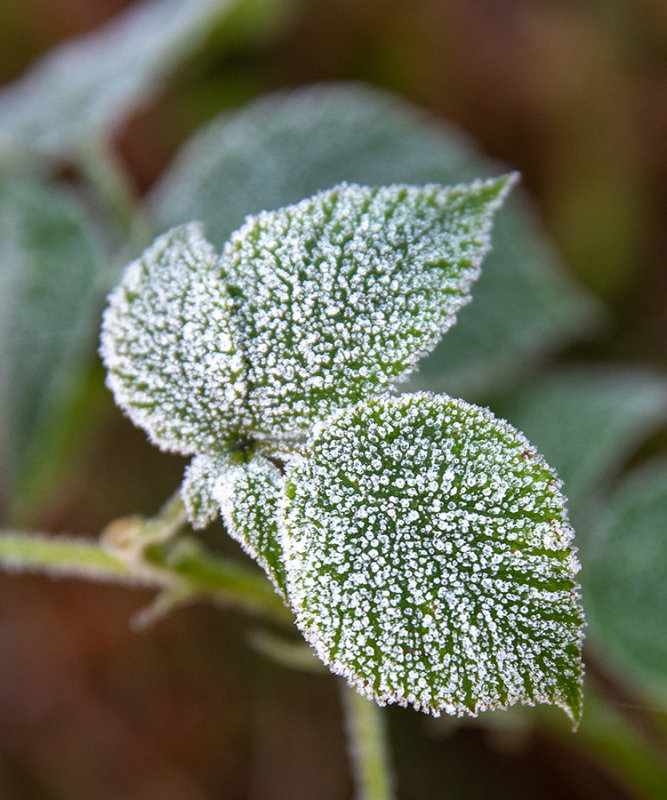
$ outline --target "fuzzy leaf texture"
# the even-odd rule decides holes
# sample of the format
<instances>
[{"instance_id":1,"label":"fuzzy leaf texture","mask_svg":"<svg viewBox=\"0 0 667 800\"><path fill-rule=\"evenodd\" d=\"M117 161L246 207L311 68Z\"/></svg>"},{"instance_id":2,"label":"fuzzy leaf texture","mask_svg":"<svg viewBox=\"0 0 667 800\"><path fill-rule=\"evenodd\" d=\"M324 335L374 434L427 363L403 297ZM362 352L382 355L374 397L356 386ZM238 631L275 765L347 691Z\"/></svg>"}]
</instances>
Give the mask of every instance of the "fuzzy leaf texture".
<instances>
[{"instance_id":1,"label":"fuzzy leaf texture","mask_svg":"<svg viewBox=\"0 0 667 800\"><path fill-rule=\"evenodd\" d=\"M315 431L310 455L291 472L286 491L283 543L286 550L289 595L300 629L332 670L381 704L396 702L434 713L471 714L516 704L553 703L563 708L576 724L581 712L583 615L575 574L579 570L558 478L520 433L485 410L450 398L419 394L373 399L338 413Z\"/></svg>"},{"instance_id":2,"label":"fuzzy leaf texture","mask_svg":"<svg viewBox=\"0 0 667 800\"><path fill-rule=\"evenodd\" d=\"M251 218L231 238L223 251L222 264L233 300L239 347L248 365L248 405L254 435L279 437L299 434L340 407L347 406L398 381L413 369L418 359L433 348L443 332L454 323L458 309L470 300L471 283L479 276L479 264L489 248L491 218L517 177L513 175L454 187L395 185L377 188L343 184L297 204Z\"/></svg>"},{"instance_id":3,"label":"fuzzy leaf texture","mask_svg":"<svg viewBox=\"0 0 667 800\"><path fill-rule=\"evenodd\" d=\"M339 407L349 406L401 379L454 321L457 310L470 299L470 286L479 274L479 263L489 247L491 217L516 178L512 175L455 187L397 185L378 189L345 184L289 207L252 217L232 236L219 260L195 223L177 228L162 236L128 269L112 297L104 319L101 351L108 370L108 382L120 406L160 447L185 454L222 452L235 439L251 436L282 437L301 433Z\"/></svg>"}]
</instances>

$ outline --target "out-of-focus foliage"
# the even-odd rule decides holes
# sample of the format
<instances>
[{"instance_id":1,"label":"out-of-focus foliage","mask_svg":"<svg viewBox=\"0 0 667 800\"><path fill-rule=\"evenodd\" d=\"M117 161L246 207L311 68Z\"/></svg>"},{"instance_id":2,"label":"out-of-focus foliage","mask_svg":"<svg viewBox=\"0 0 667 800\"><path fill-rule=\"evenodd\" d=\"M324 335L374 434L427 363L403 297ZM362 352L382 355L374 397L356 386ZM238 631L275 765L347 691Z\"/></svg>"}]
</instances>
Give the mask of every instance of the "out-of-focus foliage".
<instances>
[{"instance_id":1,"label":"out-of-focus foliage","mask_svg":"<svg viewBox=\"0 0 667 800\"><path fill-rule=\"evenodd\" d=\"M266 92L321 81L363 81L394 91L465 128L486 152L520 170L561 253L557 259L537 222L529 225L534 246L515 236L513 224L495 231L508 263L546 265L529 294L499 295L483 286L450 335L448 361L427 363L421 377L451 392L466 383L483 399L489 382L517 364L527 373L541 355L593 328L591 300L552 270L558 259L609 303L609 328L595 339L560 354L557 372L542 361L539 379L527 374L521 396L498 404L564 474L582 547L584 602L590 605L590 651L584 715L578 737L563 739L548 718L534 728L524 714L479 718L473 727L435 726L389 711L398 782L416 800L440 797L445 783L452 798L489 797L489 774L496 798L662 799L667 794L663 598L666 581L660 536L664 529L664 466L655 461L615 487L608 479L623 469L635 445L659 423L664 396L661 378L644 371L569 367L599 359L667 366L666 200L667 162L667 13L663 2L579 3L347 0L298 4L291 18L269 0L242 3L205 39L169 87L164 79L187 53L180 45L145 50L150 69L139 70L139 58L107 60L96 50L65 90L44 93L50 76L25 78L41 92L39 104L18 102L2 133L20 129L63 154L80 135L99 134L127 164L131 184L144 188L166 168L167 156L204 120ZM245 628L231 615L196 608L172 616L143 639L127 632L127 617L138 601L128 592L7 578L0 584L0 794L9 797L193 800L233 797L339 800L350 793L336 702L328 683L274 667L245 648ZM51 419L51 432L65 431L53 401L86 387L71 377L94 356L94 332L86 321L101 299L86 282L85 253L100 253L93 227L87 227L69 262L39 258L45 295L32 295L19 312L16 290L29 277L15 248L21 204L3 204L0 247L3 480L33 472L27 465L46 443L39 420ZM50 481L59 491L35 498L30 515L43 530L96 530L114 516L157 507L176 485L182 467L156 456L111 412L95 417L88 452L77 459L68 433ZM128 4L123 0L10 0L0 5L1 75L11 79L49 44L93 26ZM53 161L23 161L26 142L15 139L24 169L46 168L48 175L26 194L37 206L50 193L39 225L49 227L61 213L72 243L91 190L72 193L52 181L86 183ZM385 141L415 170L421 154L439 154L428 133L422 147L402 148L399 119L361 155L372 168L386 156ZM488 360L480 380L462 335L477 313L493 321L495 334L483 348L475 337L471 349ZM236 199L275 188L258 172L254 184L231 180L234 227L257 208L237 207ZM469 143L450 133L446 164L466 175ZM72 101L71 88L93 85L110 63L108 90ZM20 159L5 152L0 198L18 186L10 176ZM81 277L74 294L60 295L59 271ZM293 130L296 157L314 169L307 145ZM664 452L664 435L657 431L641 452ZM90 203L100 229L113 227L98 202ZM60 345L50 332L81 332ZM18 436L32 443L9 456ZM43 381L29 368L21 364L43 364ZM173 22L197 9L185 2ZM49 315L49 330L33 314Z\"/></svg>"},{"instance_id":2,"label":"out-of-focus foliage","mask_svg":"<svg viewBox=\"0 0 667 800\"><path fill-rule=\"evenodd\" d=\"M235 0L143 0L100 31L74 40L51 52L34 66L32 70L0 95L0 158L13 160L20 154L32 159L37 154L77 158L79 150L92 140L108 138L131 111L152 96L181 60L195 49L217 18L235 4Z\"/></svg>"},{"instance_id":3,"label":"out-of-focus foliage","mask_svg":"<svg viewBox=\"0 0 667 800\"><path fill-rule=\"evenodd\" d=\"M653 699L663 706L667 700L667 640L664 629L664 611L667 606L667 583L664 578L667 561L667 462L649 463L627 476L608 502L591 534L591 541L584 550L589 562L586 582L591 640L596 647L609 658L613 668L637 686L640 693L648 700Z\"/></svg>"},{"instance_id":4,"label":"out-of-focus foliage","mask_svg":"<svg viewBox=\"0 0 667 800\"><path fill-rule=\"evenodd\" d=\"M102 290L106 264L104 251L92 219L75 194L62 185L36 178L0 179L0 419L0 466L10 492L17 492L22 480L30 482L32 473L41 469L39 461L45 451L62 449L74 433L76 420L68 419L67 411L83 389L97 338Z\"/></svg>"},{"instance_id":5,"label":"out-of-focus foliage","mask_svg":"<svg viewBox=\"0 0 667 800\"><path fill-rule=\"evenodd\" d=\"M588 364L566 369L555 369L546 374L531 377L516 387L510 396L494 403L494 408L530 437L564 482L569 512L575 524L591 522L583 515L593 498L623 464L643 439L667 420L667 381L662 375L646 370Z\"/></svg>"}]
</instances>

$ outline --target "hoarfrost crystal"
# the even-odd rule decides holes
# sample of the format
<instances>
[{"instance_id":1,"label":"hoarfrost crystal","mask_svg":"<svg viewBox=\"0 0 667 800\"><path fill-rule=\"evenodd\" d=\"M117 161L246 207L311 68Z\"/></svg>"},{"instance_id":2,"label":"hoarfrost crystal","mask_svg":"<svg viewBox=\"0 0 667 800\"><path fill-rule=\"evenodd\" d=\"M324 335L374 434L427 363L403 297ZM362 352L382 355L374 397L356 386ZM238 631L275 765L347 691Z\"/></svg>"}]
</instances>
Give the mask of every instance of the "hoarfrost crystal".
<instances>
[{"instance_id":1,"label":"hoarfrost crystal","mask_svg":"<svg viewBox=\"0 0 667 800\"><path fill-rule=\"evenodd\" d=\"M581 703L583 617L575 575L578 569L559 480L521 434L486 410L446 397L410 395L370 400L329 419L314 436L311 456L292 471L287 488L283 539L287 560L289 594L301 630L332 670L381 703L411 704L432 713L469 714L519 703L555 703L578 722Z\"/></svg>"},{"instance_id":2,"label":"hoarfrost crystal","mask_svg":"<svg viewBox=\"0 0 667 800\"><path fill-rule=\"evenodd\" d=\"M348 406L401 380L454 322L457 310L469 301L471 284L479 276L479 265L489 247L491 219L517 176L513 175L454 187L397 185L375 188L343 184L297 204L249 218L224 247L222 261L238 321L240 347L248 364L248 403L256 435L288 436L302 432L340 407Z\"/></svg>"},{"instance_id":3,"label":"hoarfrost crystal","mask_svg":"<svg viewBox=\"0 0 667 800\"><path fill-rule=\"evenodd\" d=\"M128 267L120 284L112 294L103 321L101 353L108 371L107 381L118 402L135 424L145 428L153 442L164 449L187 454L220 451L243 426L246 388L243 360L233 341L230 303L213 248L204 238L199 225L194 223L174 229L158 238L142 256Z\"/></svg>"}]
</instances>

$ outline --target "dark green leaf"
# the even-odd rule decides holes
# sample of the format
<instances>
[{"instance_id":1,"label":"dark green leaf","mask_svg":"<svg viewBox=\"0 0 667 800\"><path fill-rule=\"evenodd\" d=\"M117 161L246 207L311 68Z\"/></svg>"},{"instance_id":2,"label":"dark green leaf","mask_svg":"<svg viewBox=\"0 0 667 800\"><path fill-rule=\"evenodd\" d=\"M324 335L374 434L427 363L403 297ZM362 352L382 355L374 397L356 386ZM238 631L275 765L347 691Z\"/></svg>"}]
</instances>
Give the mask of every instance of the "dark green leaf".
<instances>
[{"instance_id":1,"label":"dark green leaf","mask_svg":"<svg viewBox=\"0 0 667 800\"><path fill-rule=\"evenodd\" d=\"M380 397L339 413L321 425L312 440L311 455L295 467L288 480L284 527L289 596L298 624L323 661L362 692L378 700L458 715L523 703L559 704L577 723L581 709L583 615L575 575L578 568L558 478L520 433L483 409L445 397L406 395L399 398Z\"/></svg>"}]
</instances>

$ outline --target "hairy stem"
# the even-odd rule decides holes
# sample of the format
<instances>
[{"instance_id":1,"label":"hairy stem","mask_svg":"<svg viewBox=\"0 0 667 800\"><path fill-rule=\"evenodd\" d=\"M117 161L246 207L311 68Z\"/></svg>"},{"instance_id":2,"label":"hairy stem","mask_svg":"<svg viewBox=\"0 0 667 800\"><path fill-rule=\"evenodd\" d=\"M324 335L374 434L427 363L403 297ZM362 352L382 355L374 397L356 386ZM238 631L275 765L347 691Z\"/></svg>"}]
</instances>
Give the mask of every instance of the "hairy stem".
<instances>
[{"instance_id":1,"label":"hairy stem","mask_svg":"<svg viewBox=\"0 0 667 800\"><path fill-rule=\"evenodd\" d=\"M386 729L382 711L375 702L358 694L354 689L343 685L342 691L349 747L355 779L357 800L392 800L394 796Z\"/></svg>"}]
</instances>

